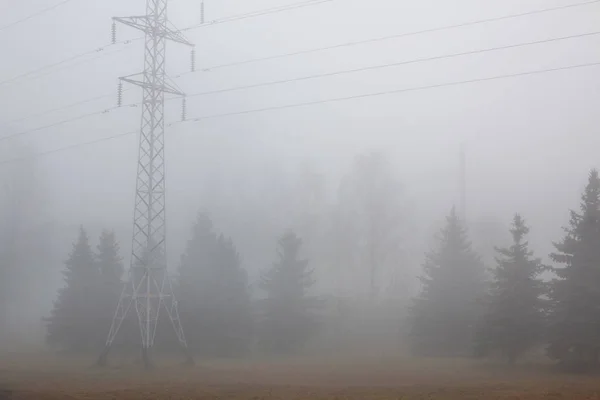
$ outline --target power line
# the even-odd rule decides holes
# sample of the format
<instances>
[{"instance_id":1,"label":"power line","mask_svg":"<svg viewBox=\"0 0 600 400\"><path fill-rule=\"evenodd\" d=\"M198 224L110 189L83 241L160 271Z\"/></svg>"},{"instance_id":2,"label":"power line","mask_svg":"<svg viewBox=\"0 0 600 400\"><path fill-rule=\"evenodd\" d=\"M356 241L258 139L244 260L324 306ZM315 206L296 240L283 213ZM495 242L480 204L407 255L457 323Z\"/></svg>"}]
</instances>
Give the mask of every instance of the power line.
<instances>
[{"instance_id":1,"label":"power line","mask_svg":"<svg viewBox=\"0 0 600 400\"><path fill-rule=\"evenodd\" d=\"M25 17L21 19L0 27L0 31L10 28L19 24L27 21L35 17L43 14L53 10L68 3L72 1L73 0L63 0L63 1L36 12Z\"/></svg>"},{"instance_id":2,"label":"power line","mask_svg":"<svg viewBox=\"0 0 600 400\"><path fill-rule=\"evenodd\" d=\"M81 65L90 63L107 56L111 56L124 51L127 48L122 48L106 53L97 55L97 56L87 59L81 60L71 64L63 66L57 69L46 71L39 71L42 73L35 75L28 78L28 82L53 74L59 71L67 70Z\"/></svg>"},{"instance_id":3,"label":"power line","mask_svg":"<svg viewBox=\"0 0 600 400\"><path fill-rule=\"evenodd\" d=\"M201 92L187 95L188 98L193 97L210 95L276 85L315 79L375 70L401 66L419 63L459 57L464 56L517 48L555 42L585 37L600 35L600 31L595 31L586 33L520 43L462 52L455 53L444 55L421 58L410 60L391 63L381 64L358 68L304 76L293 78L240 86L210 91Z\"/></svg>"},{"instance_id":4,"label":"power line","mask_svg":"<svg viewBox=\"0 0 600 400\"><path fill-rule=\"evenodd\" d=\"M102 95L82 100L48 110L22 117L0 123L0 125L8 125L46 115L54 112L61 111L98 100L111 97L115 97L113 93L110 94ZM124 93L133 89L129 88L124 90Z\"/></svg>"},{"instance_id":5,"label":"power line","mask_svg":"<svg viewBox=\"0 0 600 400\"><path fill-rule=\"evenodd\" d=\"M557 11L599 3L600 0L591 0L589 1L513 14L440 27L380 37L357 41L348 42L330 46L310 49L270 56L248 59L234 62L215 65L201 69L204 72L230 67L259 62L267 61L347 47L358 45L371 43L409 36L446 30L486 23L521 17L543 13ZM128 45L135 41L141 40L141 37L131 39L107 44L95 49L78 54L58 62L46 65L0 82L0 86L13 82L45 70L54 68L75 60L97 52L101 52L112 46L119 44L123 44ZM271 8L224 18L219 20L214 20L220 23L231 22L241 18L246 18L278 12L285 11L296 8L319 4L326 1L334 1L332 0L311 0L278 7ZM195 25L184 29L182 31L194 29L201 25ZM187 75L189 72L177 75L176 77ZM280 9L283 7L288 7L285 9ZM208 23L201 26L212 24Z\"/></svg>"},{"instance_id":6,"label":"power line","mask_svg":"<svg viewBox=\"0 0 600 400\"><path fill-rule=\"evenodd\" d=\"M40 158L51 155L61 152L69 150L88 146L97 144L103 142L109 141L128 136L139 132L136 130L126 132L98 139L81 143L78 143L71 145L43 152L38 153L32 156L28 156L10 159L8 160L0 161L0 165L4 165L32 158Z\"/></svg>"},{"instance_id":7,"label":"power line","mask_svg":"<svg viewBox=\"0 0 600 400\"><path fill-rule=\"evenodd\" d=\"M203 120L219 118L271 111L302 107L323 104L347 101L357 99L412 92L434 89L458 86L497 80L555 72L587 67L600 66L600 62L589 63L546 69L536 70L518 73L492 76L493 77L479 78L417 87L402 89L384 91L371 93L320 100L269 107L260 108L227 113L210 115L196 118L192 118L186 121L171 123L170 125L180 124L187 122L198 122Z\"/></svg>"},{"instance_id":8,"label":"power line","mask_svg":"<svg viewBox=\"0 0 600 400\"><path fill-rule=\"evenodd\" d=\"M38 113L23 117L18 118L11 120L3 122L2 125L8 125L34 118L45 115L55 112L75 107L75 106L91 102L97 100L114 96L114 94L110 94L108 95L103 95L94 97L84 100L73 103L63 106L55 108Z\"/></svg>"},{"instance_id":9,"label":"power line","mask_svg":"<svg viewBox=\"0 0 600 400\"><path fill-rule=\"evenodd\" d=\"M555 42L599 35L600 31L592 32L540 40L476 50L410 60L369 66L359 68L305 76L281 80L272 81L255 84L238 86L234 87L190 94L186 97L198 97L263 87L315 79L375 70L395 67L419 63L459 57L528 46ZM97 100L107 98L114 95L108 94L86 99L72 103L68 105L56 108L32 115L4 122L5 124L9 124L22 121L54 112L71 108ZM140 103L130 103L122 107L132 107L140 105ZM175 97L167 99L168 102L179 98ZM106 110L90 114L94 115L105 112ZM39 131L44 127L34 129ZM47 127L55 126L53 124Z\"/></svg>"},{"instance_id":10,"label":"power line","mask_svg":"<svg viewBox=\"0 0 600 400\"><path fill-rule=\"evenodd\" d=\"M85 119L94 116L109 113L119 108L130 107L137 107L137 104L131 104L126 106L120 107L117 106L109 108L103 110L84 114L74 117L58 121L54 123L30 129L22 131L12 134L5 136L0 137L0 142L6 140L25 135L31 133L54 127L62 125L68 123Z\"/></svg>"},{"instance_id":11,"label":"power line","mask_svg":"<svg viewBox=\"0 0 600 400\"><path fill-rule=\"evenodd\" d=\"M586 33L514 44L437 56L416 59L398 62L375 65L353 69L311 75L247 85L190 94L186 97L197 97L270 86L302 81L348 74L395 67L419 63L485 53L490 52L568 40L585 37L600 35L600 31ZM25 131L3 138L0 137L0 141L11 137L18 136L52 127L73 121L112 111L119 107L114 107L108 109L65 120L52 124ZM11 123L18 122L38 116L70 108L97 100L109 97L113 95L103 95L80 101L30 116L6 122ZM136 107L142 103L136 102L121 107ZM170 101L178 99L178 97L166 99Z\"/></svg>"},{"instance_id":12,"label":"power line","mask_svg":"<svg viewBox=\"0 0 600 400\"><path fill-rule=\"evenodd\" d=\"M489 81L505 79L570 70L574 69L600 66L600 62L595 62L568 66L536 70L510 74L500 75L489 77L458 81L432 85L422 86L404 89L393 90L357 95L322 100L309 102L297 103L279 106L267 107L228 113L210 115L189 120L185 122L199 122L203 120L221 118L256 113L309 106L330 103L348 101L357 99L412 92L464 85ZM2 165L30 158L37 158L63 151L87 146L102 142L119 138L138 133L137 129L123 133L85 142L75 144L44 152L38 153L31 157L24 157L0 161L0 165ZM184 122L177 122L167 125L170 126L183 123Z\"/></svg>"},{"instance_id":13,"label":"power line","mask_svg":"<svg viewBox=\"0 0 600 400\"><path fill-rule=\"evenodd\" d=\"M307 50L268 57L258 58L233 63L223 64L204 69L205 71L237 65L316 52L359 44L363 44L401 37L483 23L566 9L599 3L600 0L594 0L581 3L530 11L522 13L513 14L442 27L376 38ZM193 94L189 96L201 96L286 83L291 82L344 74L421 62L498 50L562 40L585 36L597 35L597 32L583 34L506 46L448 55L388 64L373 66L351 70L309 76L231 88ZM39 68L0 82L0 86L29 76L45 70L57 67L90 54L102 52L114 44L109 44L91 51L81 53L64 60ZM94 97L63 107L42 112L32 116L8 121L12 123L72 107L98 99L99 97ZM90 62L107 55L111 55L123 51L123 48L82 62L66 66L65 69L86 62ZM142 38L135 38L115 43L128 45ZM313 4L316 0L309 2L296 3L295 6ZM264 10L271 12L280 9L280 7ZM189 74L189 72L177 76L179 77ZM256 11L253 15L260 12Z\"/></svg>"},{"instance_id":14,"label":"power line","mask_svg":"<svg viewBox=\"0 0 600 400\"><path fill-rule=\"evenodd\" d=\"M600 3L600 0L592 0L588 1L561 6L546 8L520 13L515 13L497 17L483 19L445 26L441 27L384 36L363 40L347 42L335 45L303 50L264 57L253 58L227 63L215 65L201 69L198 71L208 72L214 70L248 64L267 61L314 53L353 46L372 43L422 34L454 29L470 26L522 17L568 9ZM182 76L189 73L184 73L178 76Z\"/></svg>"},{"instance_id":15,"label":"power line","mask_svg":"<svg viewBox=\"0 0 600 400\"><path fill-rule=\"evenodd\" d=\"M80 53L60 61L42 66L38 68L13 77L0 82L0 86L25 78L42 71L55 68L53 72L64 69L62 68L56 68L67 63L92 54L105 51L109 47L120 44L128 45L136 41L143 39L143 37L138 37L107 44L95 49ZM292 4L285 6L276 7L228 17L203 24L191 26L178 31L181 32L194 29L204 25L212 25L236 21L242 19L286 11L333 1L335 0L311 0ZM94 60L101 58L102 56L94 58ZM114 54L115 52L107 54Z\"/></svg>"},{"instance_id":16,"label":"power line","mask_svg":"<svg viewBox=\"0 0 600 400\"><path fill-rule=\"evenodd\" d=\"M47 70L55 68L52 73L65 68L69 68L86 62L93 61L107 55L111 55L123 51L125 48L103 54L88 60L83 61L76 64L72 64L61 68L56 68L62 65L86 56L96 53L104 52L109 47L114 45L110 44L89 51L83 52L57 62L49 64L13 77L0 82L0 86L16 81ZM118 43L123 43L128 46L133 40L128 40Z\"/></svg>"},{"instance_id":17,"label":"power line","mask_svg":"<svg viewBox=\"0 0 600 400\"><path fill-rule=\"evenodd\" d=\"M246 13L234 15L190 26L181 30L182 32L214 25L246 19L271 14L288 11L331 2L335 0L309 0L296 3L264 9Z\"/></svg>"}]
</instances>

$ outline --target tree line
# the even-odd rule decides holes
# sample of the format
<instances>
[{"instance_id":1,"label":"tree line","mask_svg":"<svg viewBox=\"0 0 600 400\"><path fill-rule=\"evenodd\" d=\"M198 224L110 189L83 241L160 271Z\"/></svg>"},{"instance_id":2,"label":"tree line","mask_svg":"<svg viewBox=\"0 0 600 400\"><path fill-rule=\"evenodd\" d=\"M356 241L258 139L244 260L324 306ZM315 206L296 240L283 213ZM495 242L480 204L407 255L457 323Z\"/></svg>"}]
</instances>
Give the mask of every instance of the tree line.
<instances>
[{"instance_id":1,"label":"tree line","mask_svg":"<svg viewBox=\"0 0 600 400\"><path fill-rule=\"evenodd\" d=\"M292 232L287 232L278 239L274 264L265 269L259 283L263 296L257 300L253 298L246 271L242 268L240 257L232 240L215 232L212 221L202 213L197 218L174 280L174 289L178 300L180 315L190 348L197 355L212 357L225 357L240 356L256 348L268 353L288 353L301 348L315 330L318 323L319 300L309 293L316 280L307 260L301 257L302 240ZM65 285L59 290L52 313L46 320L46 340L51 345L66 352L79 352L99 350L103 345L123 287L124 268L119 245L113 232L106 231L101 234L97 248L93 250L87 233L82 226L63 270ZM130 310L127 323L122 327L117 346L133 349L140 345L135 310ZM169 338L167 332L169 327L165 324L157 341L167 349L173 347L175 337Z\"/></svg>"},{"instance_id":2,"label":"tree line","mask_svg":"<svg viewBox=\"0 0 600 400\"><path fill-rule=\"evenodd\" d=\"M512 364L533 348L543 346L548 356L563 366L573 369L591 369L599 366L600 335L600 179L597 170L591 170L581 201L580 210L573 211L563 239L554 243L555 251L549 256L554 265L546 265L530 251L528 241L529 227L521 215L515 214L510 230L512 245L496 249L495 265L486 266L470 241L466 224L453 208L438 236L438 243L425 257L420 277L421 291L410 303L410 345L415 354L429 356L502 356ZM322 302L310 292L316 284L316 272L301 255L302 241L294 232L284 233L274 245L273 264L264 268L255 291L251 286L240 256L232 239L216 231L209 217L201 213L194 224L191 235L174 277L174 285L187 338L194 353L214 357L242 355L255 350L282 354L297 351L318 331L322 320ZM95 251L83 227L64 266L65 285L59 292L51 315L46 319L48 343L68 351L97 350L102 346L123 284L124 267L115 235L108 231L102 233ZM386 232L398 231L390 222L402 224L382 201L368 206L373 212L365 223ZM372 255L366 277L372 301L378 288L375 279L380 263L377 252L382 247L373 236L364 241ZM134 323L130 331L125 328L123 346L138 344ZM397 188L387 189L384 183L377 193L397 193ZM391 287L401 291L406 285L396 284ZM346 259L342 253L335 257L341 262ZM336 253L345 247L336 245Z\"/></svg>"},{"instance_id":3,"label":"tree line","mask_svg":"<svg viewBox=\"0 0 600 400\"><path fill-rule=\"evenodd\" d=\"M422 289L411 305L411 345L416 354L431 356L479 356L500 355L512 364L534 346L545 346L547 355L567 369L588 370L599 367L600 333L600 180L597 170L592 170L582 197L579 211L571 211L571 218L562 240L553 244L556 251L549 256L555 266L544 265L529 248L527 240L529 229L523 217L515 214L511 227L512 245L505 248L496 248L497 255L495 264L488 277L480 256L473 251L464 222L453 209L439 237L438 247L427 255L421 278ZM541 276L545 272L550 273L551 279L544 280Z\"/></svg>"}]
</instances>

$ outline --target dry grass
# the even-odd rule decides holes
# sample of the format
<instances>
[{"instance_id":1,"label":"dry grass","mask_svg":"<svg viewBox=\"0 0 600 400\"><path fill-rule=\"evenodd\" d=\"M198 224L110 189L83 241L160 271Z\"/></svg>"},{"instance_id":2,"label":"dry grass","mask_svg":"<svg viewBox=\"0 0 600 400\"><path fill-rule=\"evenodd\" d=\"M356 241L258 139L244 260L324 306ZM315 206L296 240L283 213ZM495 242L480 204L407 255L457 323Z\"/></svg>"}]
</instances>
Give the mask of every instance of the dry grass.
<instances>
[{"instance_id":1,"label":"dry grass","mask_svg":"<svg viewBox=\"0 0 600 400\"><path fill-rule=\"evenodd\" d=\"M158 367L153 371L146 373L130 361L123 365L117 360L113 360L113 366L102 370L92 367L92 358L70 359L49 355L8 354L0 356L0 387L12 390L12 399L19 400L72 399L116 399L120 400L149 399L345 399L368 400L400 399L405 400L428 399L452 400L459 399L600 399L600 378L596 376L573 376L561 374L544 365L522 365L511 371L500 365L453 360L372 359L362 358L329 360L301 359L282 361L222 361L201 364L191 369L178 365L171 360L157 360Z\"/></svg>"}]
</instances>

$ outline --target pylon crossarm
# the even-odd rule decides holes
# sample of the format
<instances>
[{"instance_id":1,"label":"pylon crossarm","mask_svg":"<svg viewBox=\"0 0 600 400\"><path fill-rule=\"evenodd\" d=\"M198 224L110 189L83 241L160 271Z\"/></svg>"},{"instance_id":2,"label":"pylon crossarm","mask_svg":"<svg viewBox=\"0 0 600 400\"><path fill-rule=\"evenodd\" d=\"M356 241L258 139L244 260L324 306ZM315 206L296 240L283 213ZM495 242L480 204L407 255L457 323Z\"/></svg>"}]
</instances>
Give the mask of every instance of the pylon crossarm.
<instances>
[{"instance_id":1,"label":"pylon crossarm","mask_svg":"<svg viewBox=\"0 0 600 400\"><path fill-rule=\"evenodd\" d=\"M134 28L150 35L156 35L167 40L169 40L192 47L195 46L185 38L181 31L172 29L167 26L163 26L158 30L155 29L153 17L145 16L133 16L129 17L115 17L113 20Z\"/></svg>"},{"instance_id":2,"label":"pylon crossarm","mask_svg":"<svg viewBox=\"0 0 600 400\"><path fill-rule=\"evenodd\" d=\"M176 95L181 96L185 96L185 93L182 92L165 82L164 84L160 85L154 85L143 80L136 80L129 77L121 77L119 79L125 82L141 87L145 89L149 89L162 92ZM135 75L140 75L139 73Z\"/></svg>"}]
</instances>

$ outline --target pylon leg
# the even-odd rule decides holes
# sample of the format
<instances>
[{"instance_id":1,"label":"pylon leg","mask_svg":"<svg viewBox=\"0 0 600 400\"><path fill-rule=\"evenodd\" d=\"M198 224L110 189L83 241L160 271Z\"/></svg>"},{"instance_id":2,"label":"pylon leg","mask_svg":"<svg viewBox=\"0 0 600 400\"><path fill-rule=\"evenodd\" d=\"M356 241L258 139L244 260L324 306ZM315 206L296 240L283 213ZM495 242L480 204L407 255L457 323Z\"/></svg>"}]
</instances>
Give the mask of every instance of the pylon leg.
<instances>
[{"instance_id":1,"label":"pylon leg","mask_svg":"<svg viewBox=\"0 0 600 400\"><path fill-rule=\"evenodd\" d=\"M173 288L172 283L166 271L161 287L161 291L163 294L161 298L173 327L177 337L181 349L185 358L184 365L189 366L194 366L195 364L192 352L189 348L185 336L182 324L180 319L177 300L176 300Z\"/></svg>"},{"instance_id":2,"label":"pylon leg","mask_svg":"<svg viewBox=\"0 0 600 400\"><path fill-rule=\"evenodd\" d=\"M104 367L107 365L108 359L108 355L110 351L110 346L106 346L106 344L96 363L96 365L100 367Z\"/></svg>"},{"instance_id":3,"label":"pylon leg","mask_svg":"<svg viewBox=\"0 0 600 400\"><path fill-rule=\"evenodd\" d=\"M154 367L153 360L152 362L151 348L150 348L146 346L142 346L142 359L143 365L146 370L152 370Z\"/></svg>"},{"instance_id":4,"label":"pylon leg","mask_svg":"<svg viewBox=\"0 0 600 400\"><path fill-rule=\"evenodd\" d=\"M105 345L96 363L97 366L103 367L107 365L108 361L108 357L114 340L119 331L122 324L127 315L132 302L136 289L133 285L130 276L129 281L124 286L112 321L110 330L107 336Z\"/></svg>"}]
</instances>

